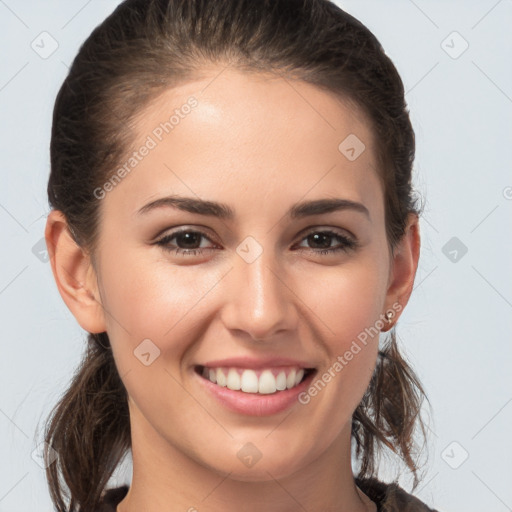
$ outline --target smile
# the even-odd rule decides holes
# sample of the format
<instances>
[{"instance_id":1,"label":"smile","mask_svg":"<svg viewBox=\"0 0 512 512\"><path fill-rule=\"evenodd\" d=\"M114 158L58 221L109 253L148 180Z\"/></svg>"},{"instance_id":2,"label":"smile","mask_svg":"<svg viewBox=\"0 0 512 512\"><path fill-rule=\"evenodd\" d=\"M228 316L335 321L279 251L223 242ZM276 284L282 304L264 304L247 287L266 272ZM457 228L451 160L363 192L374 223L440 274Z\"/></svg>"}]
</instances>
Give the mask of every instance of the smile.
<instances>
[{"instance_id":1,"label":"smile","mask_svg":"<svg viewBox=\"0 0 512 512\"><path fill-rule=\"evenodd\" d=\"M199 366L196 371L204 378L218 386L227 388L233 391L241 391L245 393L253 393L265 395L272 394L282 391L292 389L299 385L314 370L310 369L290 366L273 368L248 369L233 367L213 367Z\"/></svg>"}]
</instances>

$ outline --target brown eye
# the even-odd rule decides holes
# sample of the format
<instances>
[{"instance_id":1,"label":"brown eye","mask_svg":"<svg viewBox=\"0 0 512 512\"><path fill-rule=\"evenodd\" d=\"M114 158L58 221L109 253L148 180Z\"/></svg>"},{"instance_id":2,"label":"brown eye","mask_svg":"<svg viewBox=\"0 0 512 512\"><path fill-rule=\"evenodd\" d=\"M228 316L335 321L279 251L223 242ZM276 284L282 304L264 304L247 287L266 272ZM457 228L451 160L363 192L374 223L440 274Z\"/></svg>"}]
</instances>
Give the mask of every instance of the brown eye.
<instances>
[{"instance_id":1,"label":"brown eye","mask_svg":"<svg viewBox=\"0 0 512 512\"><path fill-rule=\"evenodd\" d=\"M339 233L329 230L313 231L306 235L303 239L305 241L310 245L309 249L322 255L335 253L339 251L343 251L347 252L356 248L358 245L357 241ZM339 245L333 246L331 245L333 241L337 241Z\"/></svg>"},{"instance_id":2,"label":"brown eye","mask_svg":"<svg viewBox=\"0 0 512 512\"><path fill-rule=\"evenodd\" d=\"M212 247L201 247L201 243L203 239L207 240L211 242L210 238L200 231L188 229L184 229L166 235L155 243L168 251L174 251L175 254L184 256L201 254L206 250L210 250ZM173 244L172 241L176 241Z\"/></svg>"}]
</instances>

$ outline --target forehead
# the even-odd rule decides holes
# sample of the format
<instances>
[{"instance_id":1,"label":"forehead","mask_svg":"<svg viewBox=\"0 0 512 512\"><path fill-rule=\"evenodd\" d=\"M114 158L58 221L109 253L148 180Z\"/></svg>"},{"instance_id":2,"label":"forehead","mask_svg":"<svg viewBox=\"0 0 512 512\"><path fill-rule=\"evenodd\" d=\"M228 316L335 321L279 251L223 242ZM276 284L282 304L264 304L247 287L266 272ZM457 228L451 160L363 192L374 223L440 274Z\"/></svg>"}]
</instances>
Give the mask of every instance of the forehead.
<instances>
[{"instance_id":1,"label":"forehead","mask_svg":"<svg viewBox=\"0 0 512 512\"><path fill-rule=\"evenodd\" d=\"M184 118L190 117L186 124L200 135L202 130L215 130L219 138L236 128L237 140L247 136L256 137L255 141L264 140L266 133L288 133L287 141L291 142L300 137L316 142L323 138L324 147L336 142L345 135L356 134L368 145L373 145L373 136L367 116L349 99L305 82L270 73L245 72L230 68L213 67L202 71L200 78L165 91L141 110L135 121L134 131L139 139L152 132L163 122L171 120L172 129L167 135L176 136L178 126ZM190 109L186 106L194 99L195 105Z\"/></svg>"},{"instance_id":2,"label":"forehead","mask_svg":"<svg viewBox=\"0 0 512 512\"><path fill-rule=\"evenodd\" d=\"M139 205L164 193L193 194L206 199L213 197L226 202L252 198L256 202L278 193L289 195L291 204L305 195L342 194L351 199L376 203L381 192L376 167L373 133L365 116L353 105L313 85L269 74L241 72L230 68L213 68L204 71L201 78L167 90L140 111L133 124L135 139L131 151L139 154L131 158L127 155L129 175L118 187L125 199L132 198ZM144 145L151 149L141 152ZM112 196L121 194L116 189Z\"/></svg>"}]
</instances>

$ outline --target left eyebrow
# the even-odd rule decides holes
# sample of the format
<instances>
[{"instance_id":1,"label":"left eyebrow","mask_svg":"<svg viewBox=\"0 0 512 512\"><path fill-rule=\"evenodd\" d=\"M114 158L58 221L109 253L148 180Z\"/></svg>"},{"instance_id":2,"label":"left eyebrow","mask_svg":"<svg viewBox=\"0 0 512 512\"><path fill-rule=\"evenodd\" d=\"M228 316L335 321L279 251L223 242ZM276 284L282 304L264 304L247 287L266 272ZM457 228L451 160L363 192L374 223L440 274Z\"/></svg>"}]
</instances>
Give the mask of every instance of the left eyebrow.
<instances>
[{"instance_id":1,"label":"left eyebrow","mask_svg":"<svg viewBox=\"0 0 512 512\"><path fill-rule=\"evenodd\" d=\"M186 212L215 217L222 219L231 220L236 216L234 210L227 204L190 197L178 196L167 196L155 200L145 205L137 211L137 215L142 215L159 208L166 207L176 208ZM336 198L328 198L309 201L305 201L294 204L287 213L291 219L296 219L338 211L351 210L364 214L370 220L370 215L368 209L361 203L346 199Z\"/></svg>"},{"instance_id":2,"label":"left eyebrow","mask_svg":"<svg viewBox=\"0 0 512 512\"><path fill-rule=\"evenodd\" d=\"M352 210L363 214L370 220L370 215L368 209L361 203L346 199L336 198L330 199L322 199L297 203L291 207L289 214L292 219L302 218L304 217L346 210Z\"/></svg>"}]
</instances>

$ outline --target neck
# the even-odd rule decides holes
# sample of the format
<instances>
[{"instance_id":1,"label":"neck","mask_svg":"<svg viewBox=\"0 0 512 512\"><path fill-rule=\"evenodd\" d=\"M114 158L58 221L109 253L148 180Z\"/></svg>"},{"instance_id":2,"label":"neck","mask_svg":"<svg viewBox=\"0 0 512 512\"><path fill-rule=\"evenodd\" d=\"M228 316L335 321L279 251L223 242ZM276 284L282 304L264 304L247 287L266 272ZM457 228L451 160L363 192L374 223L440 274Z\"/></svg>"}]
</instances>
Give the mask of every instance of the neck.
<instances>
[{"instance_id":1,"label":"neck","mask_svg":"<svg viewBox=\"0 0 512 512\"><path fill-rule=\"evenodd\" d=\"M376 510L375 505L356 487L351 468L350 445L350 424L343 430L333 444L318 457L286 477L275 479L270 470L258 480L249 482L234 479L229 470L223 473L205 466L165 440L145 421L132 421L132 449L133 471L132 482L128 493L118 508L118 512L135 512L141 510L148 512L173 512L179 510L190 512L223 512L242 509L246 512L295 512L299 510L331 512L366 512Z\"/></svg>"}]
</instances>

